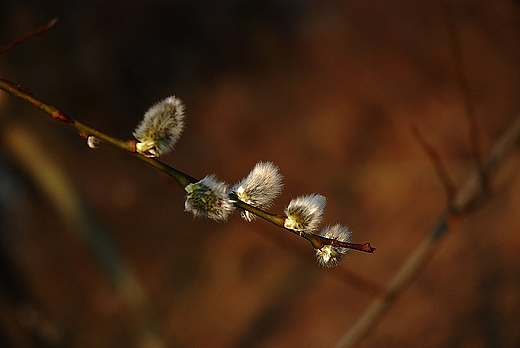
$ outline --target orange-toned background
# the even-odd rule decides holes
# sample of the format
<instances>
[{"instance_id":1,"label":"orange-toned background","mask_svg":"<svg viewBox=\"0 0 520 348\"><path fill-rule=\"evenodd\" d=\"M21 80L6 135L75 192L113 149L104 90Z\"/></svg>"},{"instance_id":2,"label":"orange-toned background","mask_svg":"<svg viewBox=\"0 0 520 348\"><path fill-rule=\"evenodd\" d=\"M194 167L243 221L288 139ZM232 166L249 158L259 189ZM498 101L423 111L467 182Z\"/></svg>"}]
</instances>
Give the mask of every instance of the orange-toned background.
<instances>
[{"instance_id":1,"label":"orange-toned background","mask_svg":"<svg viewBox=\"0 0 520 348\"><path fill-rule=\"evenodd\" d=\"M442 155L455 181L460 185L474 168L463 99L457 85L450 47L445 9L440 1L205 1L43 1L4 1L0 3L0 46L58 16L58 26L0 56L0 76L27 85L37 96L74 117L113 136L127 139L149 105L173 93L187 103L187 127L174 152L162 160L197 178L213 173L231 184L242 178L259 160L275 162L284 175L285 189L272 210L281 213L291 197L314 192L327 196L325 224L342 223L351 227L355 242L370 242L378 249L374 255L354 252L338 266L383 286L423 238L446 206L445 194L432 165L409 130L415 122ZM248 224L235 213L226 224L196 219L183 211L184 193L170 178L128 155L104 145L93 151L71 130L2 92L0 96L0 230L2 279L1 314L5 346L82 347L136 347L163 343L168 347L328 347L334 344L374 299L372 295L315 264L312 247L306 241L260 220ZM450 232L427 267L397 301L360 347L519 347L520 338L520 184L514 177L486 206L465 218ZM452 1L453 14L459 33L464 70L472 89L483 136L483 148L487 150L520 110L520 4L516 1L463 1ZM112 256L133 273L140 292L132 293L127 278L118 291L73 219L57 207L24 166L16 152L23 134L43 153L32 156L57 165L92 215L86 219L107 235L117 253Z\"/></svg>"}]
</instances>

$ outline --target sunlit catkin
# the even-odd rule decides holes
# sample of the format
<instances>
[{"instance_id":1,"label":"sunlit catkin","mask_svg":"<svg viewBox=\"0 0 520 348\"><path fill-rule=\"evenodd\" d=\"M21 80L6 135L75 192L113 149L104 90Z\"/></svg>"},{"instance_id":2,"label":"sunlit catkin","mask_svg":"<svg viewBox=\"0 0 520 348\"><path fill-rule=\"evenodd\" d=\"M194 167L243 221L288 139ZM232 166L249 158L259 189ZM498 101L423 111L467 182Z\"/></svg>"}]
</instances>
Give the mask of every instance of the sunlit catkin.
<instances>
[{"instance_id":1,"label":"sunlit catkin","mask_svg":"<svg viewBox=\"0 0 520 348\"><path fill-rule=\"evenodd\" d=\"M242 201L260 209L265 209L270 207L273 201L280 193L283 185L282 182L282 177L277 166L270 162L259 162L246 177L232 187L231 192L233 194ZM241 217L250 222L256 217L256 216L248 211L244 210L240 210Z\"/></svg>"},{"instance_id":2,"label":"sunlit catkin","mask_svg":"<svg viewBox=\"0 0 520 348\"><path fill-rule=\"evenodd\" d=\"M291 201L285 210L286 220L285 218L284 227L296 231L312 232L317 229L322 220L322 216L326 205L326 199L324 196L317 194L310 194L312 195L297 197Z\"/></svg>"},{"instance_id":3,"label":"sunlit catkin","mask_svg":"<svg viewBox=\"0 0 520 348\"><path fill-rule=\"evenodd\" d=\"M134 136L138 141L136 145L136 151L148 157L158 157L172 150L175 144L178 140L183 131L185 122L184 107L182 101L174 96L171 96L153 105L145 114L142 120L133 133Z\"/></svg>"},{"instance_id":4,"label":"sunlit catkin","mask_svg":"<svg viewBox=\"0 0 520 348\"><path fill-rule=\"evenodd\" d=\"M350 250L349 248L345 248L329 245L325 245L320 249L316 249L316 254L317 260L320 265L324 267L333 267L337 265L342 257L346 255ZM331 239L349 243L351 240L351 233L348 228L342 226L338 224L330 226L321 231L320 236Z\"/></svg>"},{"instance_id":5,"label":"sunlit catkin","mask_svg":"<svg viewBox=\"0 0 520 348\"><path fill-rule=\"evenodd\" d=\"M226 184L217 180L214 175L210 175L195 183L188 184L185 188L187 194L185 204L185 210L191 212L196 217L204 216L217 221L225 221L228 217L230 213L234 211L235 207L233 202L227 194L228 188Z\"/></svg>"}]
</instances>

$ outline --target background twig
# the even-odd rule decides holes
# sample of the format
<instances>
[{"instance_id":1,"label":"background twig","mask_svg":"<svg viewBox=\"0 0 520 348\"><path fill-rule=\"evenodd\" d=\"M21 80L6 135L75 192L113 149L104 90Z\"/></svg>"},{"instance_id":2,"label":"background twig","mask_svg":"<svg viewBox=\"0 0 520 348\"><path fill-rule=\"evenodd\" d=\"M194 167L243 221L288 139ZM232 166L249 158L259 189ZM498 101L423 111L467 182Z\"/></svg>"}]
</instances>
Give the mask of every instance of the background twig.
<instances>
[{"instance_id":1,"label":"background twig","mask_svg":"<svg viewBox=\"0 0 520 348\"><path fill-rule=\"evenodd\" d=\"M1 54L10 50L17 45L37 35L44 33L50 29L58 22L58 18L54 18L46 24L34 30L23 36L0 48L0 54Z\"/></svg>"},{"instance_id":2,"label":"background twig","mask_svg":"<svg viewBox=\"0 0 520 348\"><path fill-rule=\"evenodd\" d=\"M354 346L374 328L391 305L417 275L428 261L444 236L449 229L451 220L453 216L449 214L443 214L420 244L401 266L388 283L385 293L373 302L349 330L337 342L334 348L345 348ZM486 172L492 174L496 172L503 163L500 162L520 139L520 114L496 142L490 151L486 160L484 168ZM465 212L472 207L475 202L481 200L484 193L481 180L480 169L477 169L474 173L456 193L454 197L453 206L457 212Z\"/></svg>"},{"instance_id":3,"label":"background twig","mask_svg":"<svg viewBox=\"0 0 520 348\"><path fill-rule=\"evenodd\" d=\"M476 108L474 99L474 95L464 70L460 41L460 36L454 16L451 0L443 0L444 9L446 14L450 48L452 56L457 83L462 96L465 114L468 120L471 146L474 158L478 167L481 171L483 189L488 189L488 176L484 169L484 161L482 137L481 130L478 121Z\"/></svg>"},{"instance_id":4,"label":"background twig","mask_svg":"<svg viewBox=\"0 0 520 348\"><path fill-rule=\"evenodd\" d=\"M424 137L417 124L412 124L411 128L413 133L433 164L437 174L440 180L444 187L446 194L448 205L448 211L455 212L453 207L449 206L453 203L457 190L456 186L451 178L445 165L439 153L436 148L429 143Z\"/></svg>"}]
</instances>

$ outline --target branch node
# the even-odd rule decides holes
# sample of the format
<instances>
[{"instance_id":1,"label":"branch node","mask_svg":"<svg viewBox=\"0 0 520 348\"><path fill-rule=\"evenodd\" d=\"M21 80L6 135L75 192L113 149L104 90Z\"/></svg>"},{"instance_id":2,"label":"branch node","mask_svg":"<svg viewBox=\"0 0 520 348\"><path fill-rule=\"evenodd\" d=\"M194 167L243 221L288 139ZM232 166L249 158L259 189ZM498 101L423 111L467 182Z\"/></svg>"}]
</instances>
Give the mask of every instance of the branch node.
<instances>
[{"instance_id":1,"label":"branch node","mask_svg":"<svg viewBox=\"0 0 520 348\"><path fill-rule=\"evenodd\" d=\"M56 109L51 115L53 119L57 119L57 120L69 123L74 123L74 120L59 110Z\"/></svg>"}]
</instances>

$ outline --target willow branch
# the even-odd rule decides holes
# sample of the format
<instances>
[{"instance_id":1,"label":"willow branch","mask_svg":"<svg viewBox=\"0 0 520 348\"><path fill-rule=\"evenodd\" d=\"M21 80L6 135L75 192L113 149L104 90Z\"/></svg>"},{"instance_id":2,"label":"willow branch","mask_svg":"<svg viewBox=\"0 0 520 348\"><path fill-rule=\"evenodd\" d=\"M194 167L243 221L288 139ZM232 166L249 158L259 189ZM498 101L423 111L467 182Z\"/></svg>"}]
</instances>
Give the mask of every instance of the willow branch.
<instances>
[{"instance_id":1,"label":"willow branch","mask_svg":"<svg viewBox=\"0 0 520 348\"><path fill-rule=\"evenodd\" d=\"M42 102L24 88L19 88L17 85L0 78L0 89L18 98L23 100L36 108L51 116L52 118L66 123L76 130L84 138L93 137L133 155L139 159L145 162L175 179L181 187L185 188L188 184L197 182L198 180L154 158L144 156L136 151L136 140L125 141L112 137L96 129L78 121L51 105ZM374 253L375 249L369 243L359 244L342 242L337 240L326 238L312 233L300 232L285 228L284 225L285 217L280 215L269 213L239 200L237 200L237 206L254 214L270 222L279 227L283 228L308 240L312 244L314 248L321 248L325 245L329 245L361 251L363 252Z\"/></svg>"},{"instance_id":2,"label":"willow branch","mask_svg":"<svg viewBox=\"0 0 520 348\"><path fill-rule=\"evenodd\" d=\"M42 102L24 89L17 88L17 85L0 78L0 89L18 98L23 100L40 110L49 115L54 119L67 123L79 133L83 137L87 137L92 136L103 141L103 142L130 153L143 161L167 174L173 178L183 187L192 182L199 181L194 178L166 164L155 159L144 156L136 152L136 140L125 141L112 137L94 128L76 120L70 117L60 110L51 105Z\"/></svg>"}]
</instances>

